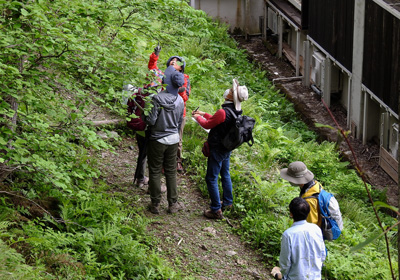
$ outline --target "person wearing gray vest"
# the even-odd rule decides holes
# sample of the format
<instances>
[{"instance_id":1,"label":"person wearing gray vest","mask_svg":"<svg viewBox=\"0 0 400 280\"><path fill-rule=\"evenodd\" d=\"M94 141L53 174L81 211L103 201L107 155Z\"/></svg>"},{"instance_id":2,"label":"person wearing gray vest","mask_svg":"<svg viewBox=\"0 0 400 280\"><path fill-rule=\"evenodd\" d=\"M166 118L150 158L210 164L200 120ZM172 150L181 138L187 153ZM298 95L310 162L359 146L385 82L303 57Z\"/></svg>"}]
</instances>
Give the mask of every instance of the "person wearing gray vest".
<instances>
[{"instance_id":1,"label":"person wearing gray vest","mask_svg":"<svg viewBox=\"0 0 400 280\"><path fill-rule=\"evenodd\" d=\"M166 91L163 91L152 97L152 107L150 112L146 119L148 126L148 143L147 150L149 174L149 189L151 201L149 209L152 214L160 214L161 190L161 180L162 168L164 168L164 173L166 180L168 207L167 213L175 213L185 208L178 200L178 196L176 174L176 157L179 140L179 131L183 117L184 103L180 95L178 95L178 89L183 85L184 81L183 75L179 70L181 66L174 63L168 67L164 74L165 75L164 82L167 84Z\"/></svg>"}]
</instances>

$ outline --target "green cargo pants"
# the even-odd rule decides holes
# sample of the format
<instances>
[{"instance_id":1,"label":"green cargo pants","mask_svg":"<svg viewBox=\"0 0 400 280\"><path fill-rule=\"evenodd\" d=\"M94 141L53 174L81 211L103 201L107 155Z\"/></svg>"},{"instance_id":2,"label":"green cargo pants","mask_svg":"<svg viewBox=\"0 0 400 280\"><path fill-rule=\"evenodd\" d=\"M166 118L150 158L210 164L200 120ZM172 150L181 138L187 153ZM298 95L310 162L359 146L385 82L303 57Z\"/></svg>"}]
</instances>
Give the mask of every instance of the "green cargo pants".
<instances>
[{"instance_id":1,"label":"green cargo pants","mask_svg":"<svg viewBox=\"0 0 400 280\"><path fill-rule=\"evenodd\" d=\"M154 140L150 140L147 147L147 151L149 174L149 188L151 200L153 204L159 204L161 200L161 182L162 168L164 168L164 174L166 178L167 195L167 199L169 204L170 205L176 202L178 198L177 188L176 171L176 159L178 144L168 145L162 144Z\"/></svg>"}]
</instances>

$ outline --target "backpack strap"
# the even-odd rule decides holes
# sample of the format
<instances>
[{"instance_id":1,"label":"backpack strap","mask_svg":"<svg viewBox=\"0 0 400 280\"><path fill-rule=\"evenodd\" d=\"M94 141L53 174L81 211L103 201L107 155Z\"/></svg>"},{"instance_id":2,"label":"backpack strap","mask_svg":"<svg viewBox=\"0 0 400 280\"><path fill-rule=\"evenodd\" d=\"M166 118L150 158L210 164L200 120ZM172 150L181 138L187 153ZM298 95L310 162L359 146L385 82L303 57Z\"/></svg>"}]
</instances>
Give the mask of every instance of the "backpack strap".
<instances>
[{"instance_id":1,"label":"backpack strap","mask_svg":"<svg viewBox=\"0 0 400 280\"><path fill-rule=\"evenodd\" d=\"M247 143L250 147L254 145L254 139L252 135L251 134L251 138Z\"/></svg>"},{"instance_id":2,"label":"backpack strap","mask_svg":"<svg viewBox=\"0 0 400 280\"><path fill-rule=\"evenodd\" d=\"M238 117L232 109L228 107L224 107L224 109L228 110L234 117L236 120L237 118Z\"/></svg>"},{"instance_id":3,"label":"backpack strap","mask_svg":"<svg viewBox=\"0 0 400 280\"><path fill-rule=\"evenodd\" d=\"M306 197L302 198L305 199L312 199L310 198L317 199L317 201L319 197L319 193L314 193L313 195Z\"/></svg>"},{"instance_id":4,"label":"backpack strap","mask_svg":"<svg viewBox=\"0 0 400 280\"><path fill-rule=\"evenodd\" d=\"M318 181L314 181L318 184L319 184L319 192L317 192L310 196L303 198L306 199L310 198L314 198L318 199L319 195L320 194L322 189L321 185Z\"/></svg>"}]
</instances>

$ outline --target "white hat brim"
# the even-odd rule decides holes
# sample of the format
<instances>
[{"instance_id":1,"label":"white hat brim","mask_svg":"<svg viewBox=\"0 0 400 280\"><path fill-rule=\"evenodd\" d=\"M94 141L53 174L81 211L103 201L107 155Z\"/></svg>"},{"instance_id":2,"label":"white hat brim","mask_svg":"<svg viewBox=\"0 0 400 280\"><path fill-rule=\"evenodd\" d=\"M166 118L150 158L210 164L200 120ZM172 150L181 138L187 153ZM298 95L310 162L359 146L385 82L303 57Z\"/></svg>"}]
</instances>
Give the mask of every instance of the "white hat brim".
<instances>
[{"instance_id":1,"label":"white hat brim","mask_svg":"<svg viewBox=\"0 0 400 280\"><path fill-rule=\"evenodd\" d=\"M239 84L237 80L235 79L233 79L233 100L235 107L236 110L239 111L241 110L241 102L239 101L238 94L238 88Z\"/></svg>"}]
</instances>

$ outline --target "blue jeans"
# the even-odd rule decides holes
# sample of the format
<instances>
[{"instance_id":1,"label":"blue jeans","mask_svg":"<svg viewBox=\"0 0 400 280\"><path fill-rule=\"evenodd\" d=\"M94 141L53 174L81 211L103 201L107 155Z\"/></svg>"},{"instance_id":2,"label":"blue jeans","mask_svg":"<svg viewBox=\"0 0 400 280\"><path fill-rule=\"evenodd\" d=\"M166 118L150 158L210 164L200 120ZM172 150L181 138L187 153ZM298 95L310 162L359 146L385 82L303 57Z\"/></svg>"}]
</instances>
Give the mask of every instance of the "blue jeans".
<instances>
[{"instance_id":1,"label":"blue jeans","mask_svg":"<svg viewBox=\"0 0 400 280\"><path fill-rule=\"evenodd\" d=\"M224 206L232 205L233 202L232 185L231 179L229 171L230 163L230 158L231 152L222 152L216 149L210 148L210 154L208 158L206 180L207 185L209 193L211 199L211 203L210 207L213 212L215 212L221 209L221 204L219 191L218 184L218 176L220 173L222 186L223 194L222 194Z\"/></svg>"}]
</instances>

